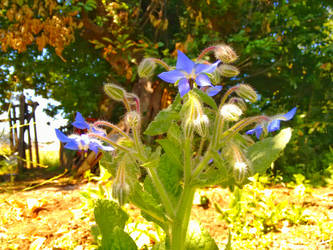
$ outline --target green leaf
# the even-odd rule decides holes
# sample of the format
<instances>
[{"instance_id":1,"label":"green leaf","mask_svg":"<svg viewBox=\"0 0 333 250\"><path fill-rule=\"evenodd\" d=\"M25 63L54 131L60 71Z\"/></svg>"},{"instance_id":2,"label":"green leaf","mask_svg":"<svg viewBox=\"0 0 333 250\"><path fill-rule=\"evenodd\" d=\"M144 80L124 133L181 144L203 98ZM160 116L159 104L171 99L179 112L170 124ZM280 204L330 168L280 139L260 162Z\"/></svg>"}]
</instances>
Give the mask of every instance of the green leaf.
<instances>
[{"instance_id":1,"label":"green leaf","mask_svg":"<svg viewBox=\"0 0 333 250\"><path fill-rule=\"evenodd\" d=\"M287 128L280 131L276 136L264 139L265 140L260 141L249 147L247 154L248 159L252 162L252 165L254 173L264 173L278 157L280 153L285 147L289 141L291 137L292 132L291 128Z\"/></svg>"},{"instance_id":2,"label":"green leaf","mask_svg":"<svg viewBox=\"0 0 333 250\"><path fill-rule=\"evenodd\" d=\"M188 229L188 233L186 238L185 247L186 250L218 250L218 246L216 244L214 240L209 234L198 222L194 221L190 221Z\"/></svg>"},{"instance_id":3,"label":"green leaf","mask_svg":"<svg viewBox=\"0 0 333 250\"><path fill-rule=\"evenodd\" d=\"M195 88L193 89L195 93L199 95L199 96L205 104L209 105L211 107L215 110L217 110L218 109L216 103L213 98L209 96L205 93L202 91L198 89Z\"/></svg>"},{"instance_id":4,"label":"green leaf","mask_svg":"<svg viewBox=\"0 0 333 250\"><path fill-rule=\"evenodd\" d=\"M128 220L128 216L125 211L122 210L117 203L110 200L99 200L96 202L96 206L94 210L95 219L98 226L98 228L102 235L102 240L100 249L128 250L134 250L138 248L132 238L126 233L123 230L125 226L126 221Z\"/></svg>"},{"instance_id":5,"label":"green leaf","mask_svg":"<svg viewBox=\"0 0 333 250\"><path fill-rule=\"evenodd\" d=\"M160 111L153 121L149 124L148 128L145 130L144 134L147 135L153 136L161 134L166 133L174 120L178 120L179 116L179 113L175 111L163 110L161 111Z\"/></svg>"},{"instance_id":6,"label":"green leaf","mask_svg":"<svg viewBox=\"0 0 333 250\"><path fill-rule=\"evenodd\" d=\"M111 250L136 250L137 248L136 244L134 241L128 234L118 227L116 227L113 232L112 237L103 237L102 241L102 245L100 249Z\"/></svg>"},{"instance_id":7,"label":"green leaf","mask_svg":"<svg viewBox=\"0 0 333 250\"><path fill-rule=\"evenodd\" d=\"M135 206L139 207L144 218L145 218L149 221L152 221L156 223L162 227L162 228L166 228L166 220L162 206L159 201L157 201L152 193L151 194L152 189L152 185L149 178L147 177L146 178L145 183L145 187L144 191L143 189L139 183L137 183L133 190L130 194L129 197L131 201ZM148 212L143 212L146 211Z\"/></svg>"},{"instance_id":8,"label":"green leaf","mask_svg":"<svg viewBox=\"0 0 333 250\"><path fill-rule=\"evenodd\" d=\"M160 178L166 190L171 196L174 200L175 203L177 201L177 197L181 194L181 190L180 181L182 178L182 168L181 170L182 165L177 165L168 157L169 156L165 154L161 156L160 162L157 171Z\"/></svg>"},{"instance_id":9,"label":"green leaf","mask_svg":"<svg viewBox=\"0 0 333 250\"><path fill-rule=\"evenodd\" d=\"M112 234L114 228L117 227L124 228L125 226L126 221L128 220L128 216L125 211L122 210L116 202L109 200L103 199L105 200L99 200L96 202L96 206L94 210L95 219L98 226L101 232L103 237L109 234Z\"/></svg>"},{"instance_id":10,"label":"green leaf","mask_svg":"<svg viewBox=\"0 0 333 250\"><path fill-rule=\"evenodd\" d=\"M182 165L181 163L181 159L182 151L180 147L173 142L167 139L159 139L157 140L156 140L162 147L166 154L169 158L171 160L176 164L180 166Z\"/></svg>"},{"instance_id":11,"label":"green leaf","mask_svg":"<svg viewBox=\"0 0 333 250\"><path fill-rule=\"evenodd\" d=\"M160 111L154 119L148 126L148 127L143 134L153 136L161 134L166 133L174 120L178 120L180 116L179 115L179 107L180 99L179 94L176 99L174 101L172 105L171 105L166 109Z\"/></svg>"},{"instance_id":12,"label":"green leaf","mask_svg":"<svg viewBox=\"0 0 333 250\"><path fill-rule=\"evenodd\" d=\"M181 146L183 141L184 141L183 135L179 125L175 122L173 122L167 132L167 137L170 141L174 142L177 146Z\"/></svg>"}]
</instances>

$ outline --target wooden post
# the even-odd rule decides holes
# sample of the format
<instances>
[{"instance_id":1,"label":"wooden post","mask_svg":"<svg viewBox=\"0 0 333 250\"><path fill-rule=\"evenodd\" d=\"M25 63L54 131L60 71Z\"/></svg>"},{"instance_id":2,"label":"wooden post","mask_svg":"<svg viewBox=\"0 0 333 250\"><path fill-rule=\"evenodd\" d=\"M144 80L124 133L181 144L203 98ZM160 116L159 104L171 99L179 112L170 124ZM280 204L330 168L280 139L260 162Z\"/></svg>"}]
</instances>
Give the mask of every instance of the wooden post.
<instances>
[{"instance_id":1,"label":"wooden post","mask_svg":"<svg viewBox=\"0 0 333 250\"><path fill-rule=\"evenodd\" d=\"M14 105L12 111L13 109L13 125L14 139L13 137L14 141L13 140L14 144L14 147L15 151L18 150L18 132L17 121L19 120L17 116L16 115L16 109L17 105Z\"/></svg>"},{"instance_id":2,"label":"wooden post","mask_svg":"<svg viewBox=\"0 0 333 250\"><path fill-rule=\"evenodd\" d=\"M14 129L13 126L13 122L11 112L12 114L11 109L9 109L8 114L9 121L10 137L10 148L12 152L14 149L14 138L13 133ZM14 119L14 123L15 125L15 121Z\"/></svg>"},{"instance_id":3,"label":"wooden post","mask_svg":"<svg viewBox=\"0 0 333 250\"><path fill-rule=\"evenodd\" d=\"M30 169L31 168L33 167L32 149L32 145L30 131L30 121L27 121L28 127L27 126L28 136L28 142L29 158L29 162L27 162L27 166L28 164Z\"/></svg>"},{"instance_id":4,"label":"wooden post","mask_svg":"<svg viewBox=\"0 0 333 250\"><path fill-rule=\"evenodd\" d=\"M24 136L25 128L24 126L25 122L25 97L22 93L21 96L19 98L20 102L19 109L20 110L19 117L19 132L20 130L19 137L18 151L19 155L18 164L18 169L20 173L24 172L24 168L25 164L24 160L26 159L25 148Z\"/></svg>"},{"instance_id":5,"label":"wooden post","mask_svg":"<svg viewBox=\"0 0 333 250\"><path fill-rule=\"evenodd\" d=\"M38 142L37 133L36 122L35 111L38 105L38 104L36 101L34 104L33 102L32 111L33 124L34 130L35 147L36 163L37 161L36 167L38 167L40 163L39 158L39 151Z\"/></svg>"}]
</instances>

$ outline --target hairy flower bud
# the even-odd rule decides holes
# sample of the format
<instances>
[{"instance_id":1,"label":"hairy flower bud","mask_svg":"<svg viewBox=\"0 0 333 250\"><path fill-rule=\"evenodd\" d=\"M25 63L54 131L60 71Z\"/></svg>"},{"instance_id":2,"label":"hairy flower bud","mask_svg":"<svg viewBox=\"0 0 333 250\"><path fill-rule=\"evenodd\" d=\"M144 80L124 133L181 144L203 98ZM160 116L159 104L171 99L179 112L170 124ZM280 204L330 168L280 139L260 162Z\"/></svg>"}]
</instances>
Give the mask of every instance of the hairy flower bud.
<instances>
[{"instance_id":1,"label":"hairy flower bud","mask_svg":"<svg viewBox=\"0 0 333 250\"><path fill-rule=\"evenodd\" d=\"M224 104L220 110L220 113L222 117L228 121L235 121L239 120L239 118L242 114L243 113L242 111L237 105L233 104Z\"/></svg>"},{"instance_id":2,"label":"hairy flower bud","mask_svg":"<svg viewBox=\"0 0 333 250\"><path fill-rule=\"evenodd\" d=\"M219 85L221 82L221 77L220 73L216 70L215 71L211 73L211 75L210 79L212 84L215 85Z\"/></svg>"},{"instance_id":3,"label":"hairy flower bud","mask_svg":"<svg viewBox=\"0 0 333 250\"><path fill-rule=\"evenodd\" d=\"M247 108L245 101L241 98L236 97L232 97L228 102L230 104L234 104L238 106L242 111L245 111Z\"/></svg>"},{"instance_id":4,"label":"hairy flower bud","mask_svg":"<svg viewBox=\"0 0 333 250\"><path fill-rule=\"evenodd\" d=\"M224 63L231 63L235 61L238 57L237 55L231 47L227 45L223 44L221 45L217 45L214 52L215 52L215 57L219 59Z\"/></svg>"},{"instance_id":5,"label":"hairy flower bud","mask_svg":"<svg viewBox=\"0 0 333 250\"><path fill-rule=\"evenodd\" d=\"M237 95L252 102L255 102L257 100L257 96L256 92L250 85L246 84L239 84L237 89L235 91Z\"/></svg>"},{"instance_id":6,"label":"hairy flower bud","mask_svg":"<svg viewBox=\"0 0 333 250\"><path fill-rule=\"evenodd\" d=\"M130 190L130 186L126 183L126 172L125 168L126 166L125 162L120 162L120 163L117 170L116 176L112 185L112 197L118 201L120 205L121 206L125 204L127 199L128 194Z\"/></svg>"},{"instance_id":7,"label":"hairy flower bud","mask_svg":"<svg viewBox=\"0 0 333 250\"><path fill-rule=\"evenodd\" d=\"M107 95L111 98L117 101L122 101L125 96L126 92L124 89L114 84L109 83L104 85L104 90Z\"/></svg>"},{"instance_id":8,"label":"hairy flower bud","mask_svg":"<svg viewBox=\"0 0 333 250\"><path fill-rule=\"evenodd\" d=\"M184 123L184 131L186 136L189 136L194 130L200 135L205 137L208 132L208 127L209 121L208 117L204 114L203 109L201 102L197 96L197 95L190 93L186 102L183 106L186 106L186 113Z\"/></svg>"},{"instance_id":9,"label":"hairy flower bud","mask_svg":"<svg viewBox=\"0 0 333 250\"><path fill-rule=\"evenodd\" d=\"M207 136L209 128L209 120L207 116L208 115L202 114L204 115L199 115L193 122L193 123L195 130L200 136L205 137Z\"/></svg>"},{"instance_id":10,"label":"hairy flower bud","mask_svg":"<svg viewBox=\"0 0 333 250\"><path fill-rule=\"evenodd\" d=\"M140 127L141 125L141 116L138 112L134 111L130 111L132 112L128 112L125 117L125 123L133 129L136 129Z\"/></svg>"},{"instance_id":11,"label":"hairy flower bud","mask_svg":"<svg viewBox=\"0 0 333 250\"><path fill-rule=\"evenodd\" d=\"M138 73L140 78L148 78L152 76L154 72L156 65L156 63L150 58L144 58L140 63L138 67Z\"/></svg>"},{"instance_id":12,"label":"hairy flower bud","mask_svg":"<svg viewBox=\"0 0 333 250\"><path fill-rule=\"evenodd\" d=\"M231 65L223 64L218 67L219 74L220 73L222 76L227 77L233 77L237 76L240 72L237 68L237 67Z\"/></svg>"},{"instance_id":13,"label":"hairy flower bud","mask_svg":"<svg viewBox=\"0 0 333 250\"><path fill-rule=\"evenodd\" d=\"M250 165L251 165L249 161L246 157L239 145L235 143L231 143L230 145L230 149L229 149L232 153L232 164L234 177L238 182L242 182L247 175L250 169Z\"/></svg>"}]
</instances>

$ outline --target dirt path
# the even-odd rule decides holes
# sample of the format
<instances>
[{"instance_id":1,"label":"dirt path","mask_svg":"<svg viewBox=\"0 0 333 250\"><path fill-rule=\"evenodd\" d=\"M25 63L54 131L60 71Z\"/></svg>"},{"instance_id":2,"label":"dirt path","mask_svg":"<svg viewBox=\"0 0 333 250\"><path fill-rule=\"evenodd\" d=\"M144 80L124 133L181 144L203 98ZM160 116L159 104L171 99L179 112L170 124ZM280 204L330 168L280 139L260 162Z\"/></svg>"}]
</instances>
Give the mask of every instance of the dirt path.
<instances>
[{"instance_id":1,"label":"dirt path","mask_svg":"<svg viewBox=\"0 0 333 250\"><path fill-rule=\"evenodd\" d=\"M31 245L37 246L33 249L91 249L92 239L90 231L91 218L80 209L84 200L80 192L84 190L89 186L97 184L88 184L46 186L28 191L11 190L7 187L0 187L0 249L31 249ZM201 191L201 194L206 196L210 201L207 208L197 204L193 208L192 219L198 219L215 239L221 249L225 245L227 237L227 225L221 220L213 205L216 201L222 208L227 208L230 195L228 191L218 188L212 188ZM271 242L269 249L329 249L327 242L321 242L320 233L316 221L305 225L290 227L290 229L265 235ZM333 187L329 188L322 188L314 190L312 196L304 204L316 217L325 216L333 220ZM294 199L289 189L280 187L269 189L278 194L281 199ZM138 212L132 207L128 207L131 214L138 217ZM247 245L242 248L240 244L240 249L248 249Z\"/></svg>"}]
</instances>

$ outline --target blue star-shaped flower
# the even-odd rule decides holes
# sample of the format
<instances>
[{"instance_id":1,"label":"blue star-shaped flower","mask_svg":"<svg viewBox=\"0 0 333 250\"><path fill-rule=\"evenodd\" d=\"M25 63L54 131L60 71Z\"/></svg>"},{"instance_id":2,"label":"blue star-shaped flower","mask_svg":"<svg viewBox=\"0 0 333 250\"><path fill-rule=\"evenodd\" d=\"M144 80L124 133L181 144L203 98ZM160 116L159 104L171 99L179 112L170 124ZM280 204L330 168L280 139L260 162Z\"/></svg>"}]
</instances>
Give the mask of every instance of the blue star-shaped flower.
<instances>
[{"instance_id":1,"label":"blue star-shaped flower","mask_svg":"<svg viewBox=\"0 0 333 250\"><path fill-rule=\"evenodd\" d=\"M278 115L272 118L270 122L268 123L267 128L267 132L272 132L276 131L280 129L280 122L282 121L286 121L291 120L294 116L296 112L297 108L295 107L292 109L287 113L283 115ZM258 139L259 139L263 131L263 125L260 124L253 129L247 131L246 134L255 134Z\"/></svg>"},{"instance_id":2,"label":"blue star-shaped flower","mask_svg":"<svg viewBox=\"0 0 333 250\"><path fill-rule=\"evenodd\" d=\"M87 123L83 117L80 112L77 112L76 114L75 121L71 124L75 127L79 129L90 129L90 125Z\"/></svg>"},{"instance_id":3,"label":"blue star-shaped flower","mask_svg":"<svg viewBox=\"0 0 333 250\"><path fill-rule=\"evenodd\" d=\"M165 81L169 83L174 83L178 82L178 87L181 98L182 97L192 89L194 81L200 88L207 87L215 87L211 83L209 78L206 73L212 73L216 68L220 62L219 60L212 64L199 64L195 63L191 60L182 52L178 51L177 63L176 64L176 69L166 72L159 74L158 77ZM213 90L210 94L217 94L216 90L220 89L218 88Z\"/></svg>"},{"instance_id":4,"label":"blue star-shaped flower","mask_svg":"<svg viewBox=\"0 0 333 250\"><path fill-rule=\"evenodd\" d=\"M99 149L101 149L105 151L110 151L114 150L114 148L110 146L104 146L99 140L91 138L87 135L86 134L78 135L75 134L70 137L63 134L60 130L56 129L55 128L56 135L59 140L65 144L64 148L72 150L77 150L86 151L89 149L93 151L97 154Z\"/></svg>"}]
</instances>

